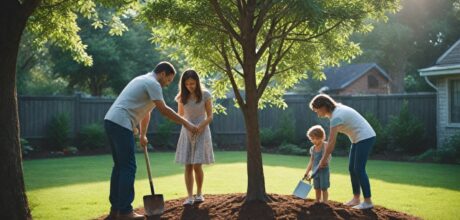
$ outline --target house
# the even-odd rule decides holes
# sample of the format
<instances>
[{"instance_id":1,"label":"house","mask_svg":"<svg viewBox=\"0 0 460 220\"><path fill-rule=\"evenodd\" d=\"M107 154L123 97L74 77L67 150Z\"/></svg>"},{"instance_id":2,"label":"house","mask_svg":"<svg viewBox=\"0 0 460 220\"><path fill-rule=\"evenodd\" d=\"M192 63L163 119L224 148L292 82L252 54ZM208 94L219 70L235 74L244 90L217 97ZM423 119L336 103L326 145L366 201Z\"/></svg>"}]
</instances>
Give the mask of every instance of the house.
<instances>
[{"instance_id":1,"label":"house","mask_svg":"<svg viewBox=\"0 0 460 220\"><path fill-rule=\"evenodd\" d=\"M354 64L338 67L325 68L324 72L327 78L323 83L323 87L321 90L330 94L343 95L366 94L388 94L390 91L390 82L391 80L389 76L380 66L375 63L363 63L361 64Z\"/></svg>"},{"instance_id":2,"label":"house","mask_svg":"<svg viewBox=\"0 0 460 220\"><path fill-rule=\"evenodd\" d=\"M433 66L419 70L420 76L424 77L428 84L430 84L437 92L437 138L438 136L437 146L442 148L444 141L454 134L460 131L460 39L441 56L438 59Z\"/></svg>"}]
</instances>

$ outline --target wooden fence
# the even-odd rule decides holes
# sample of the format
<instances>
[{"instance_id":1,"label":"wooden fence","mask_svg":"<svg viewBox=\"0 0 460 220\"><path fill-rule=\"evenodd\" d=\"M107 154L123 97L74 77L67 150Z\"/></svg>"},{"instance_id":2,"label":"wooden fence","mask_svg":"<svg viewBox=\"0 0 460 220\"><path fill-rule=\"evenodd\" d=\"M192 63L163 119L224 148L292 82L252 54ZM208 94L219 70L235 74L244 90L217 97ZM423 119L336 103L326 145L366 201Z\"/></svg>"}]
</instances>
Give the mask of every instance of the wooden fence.
<instances>
[{"instance_id":1,"label":"wooden fence","mask_svg":"<svg viewBox=\"0 0 460 220\"><path fill-rule=\"evenodd\" d=\"M71 136L75 137L83 126L93 123L102 123L105 114L115 99L84 97L77 95L73 96L20 96L18 102L21 133L21 138L32 139L46 139L49 122L57 113L67 113L70 119L71 131ZM376 116L384 126L389 120L391 115L398 115L404 100L407 100L410 110L425 126L430 142L436 143L436 95L432 93L418 94L379 95L359 96L332 96L338 101L352 107L362 114L371 113ZM279 126L281 117L289 112L291 116L287 119L295 124L295 132L298 139L303 138L308 127L315 124L321 124L327 128L327 120L318 118L309 108L308 104L313 96L309 95L286 95L285 100L288 105L287 109L268 108L260 111L259 118L261 127L275 129ZM240 109L234 107L234 102L230 99L218 101L227 109L227 115L222 114L216 115L211 125L211 130L215 139L222 143L233 144L242 144L245 140L245 130L244 121ZM158 111L154 111L149 129L149 135L155 135L158 124L163 123L165 119L161 117ZM174 126L171 132L177 134L181 126Z\"/></svg>"}]
</instances>

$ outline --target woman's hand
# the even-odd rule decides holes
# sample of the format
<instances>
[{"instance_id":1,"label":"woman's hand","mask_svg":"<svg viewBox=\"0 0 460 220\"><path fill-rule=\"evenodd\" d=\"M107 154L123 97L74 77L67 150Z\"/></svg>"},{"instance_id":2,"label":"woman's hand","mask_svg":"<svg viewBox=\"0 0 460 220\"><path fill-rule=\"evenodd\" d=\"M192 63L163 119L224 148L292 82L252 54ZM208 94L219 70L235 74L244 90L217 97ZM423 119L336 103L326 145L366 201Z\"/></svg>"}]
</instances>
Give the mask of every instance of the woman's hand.
<instances>
[{"instance_id":1,"label":"woman's hand","mask_svg":"<svg viewBox=\"0 0 460 220\"><path fill-rule=\"evenodd\" d=\"M319 166L319 168L324 168L328 166L328 160L323 157L320 161Z\"/></svg>"}]
</instances>

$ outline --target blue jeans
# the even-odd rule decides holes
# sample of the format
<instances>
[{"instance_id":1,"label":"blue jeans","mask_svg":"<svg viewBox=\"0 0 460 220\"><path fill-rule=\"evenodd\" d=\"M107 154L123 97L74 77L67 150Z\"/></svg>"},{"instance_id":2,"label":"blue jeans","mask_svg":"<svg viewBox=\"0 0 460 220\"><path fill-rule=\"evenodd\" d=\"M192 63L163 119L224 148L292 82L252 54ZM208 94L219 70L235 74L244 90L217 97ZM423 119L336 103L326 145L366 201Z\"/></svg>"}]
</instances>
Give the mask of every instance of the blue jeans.
<instances>
[{"instance_id":1,"label":"blue jeans","mask_svg":"<svg viewBox=\"0 0 460 220\"><path fill-rule=\"evenodd\" d=\"M111 148L114 165L112 170L110 186L110 194L109 198L111 205L111 211L118 211L122 214L130 213L133 209L131 204L134 199L134 184L136 169L136 164L134 152L135 150L135 144L133 132L119 125L108 120L105 120L105 128Z\"/></svg>"},{"instance_id":2,"label":"blue jeans","mask_svg":"<svg viewBox=\"0 0 460 220\"><path fill-rule=\"evenodd\" d=\"M351 148L349 158L349 171L351 179L352 187L354 195L360 195L360 187L363 192L364 198L371 198L371 191L369 179L366 172L365 167L367 162L368 156L371 151L376 139L375 136L367 139L363 140L351 145Z\"/></svg>"}]
</instances>

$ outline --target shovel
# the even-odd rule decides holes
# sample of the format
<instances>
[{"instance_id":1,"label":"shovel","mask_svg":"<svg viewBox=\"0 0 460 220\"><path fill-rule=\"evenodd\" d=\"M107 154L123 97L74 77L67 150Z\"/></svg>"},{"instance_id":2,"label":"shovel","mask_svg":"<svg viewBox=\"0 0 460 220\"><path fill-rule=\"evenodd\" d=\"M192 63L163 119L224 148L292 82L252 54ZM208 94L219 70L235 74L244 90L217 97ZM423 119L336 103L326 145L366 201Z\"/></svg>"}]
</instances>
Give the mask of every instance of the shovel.
<instances>
[{"instance_id":1,"label":"shovel","mask_svg":"<svg viewBox=\"0 0 460 220\"><path fill-rule=\"evenodd\" d=\"M162 194L155 194L152 179L150 167L150 163L147 150L147 147L143 147L144 151L144 154L146 162L149 180L150 185L151 195L145 195L143 198L145 213L147 216L151 216L155 215L159 216L159 215L163 214L165 205L164 203L164 199Z\"/></svg>"},{"instance_id":2,"label":"shovel","mask_svg":"<svg viewBox=\"0 0 460 220\"><path fill-rule=\"evenodd\" d=\"M308 184L306 181L305 183L306 177L302 178L297 185L293 193L293 195L297 197L302 199L306 199L308 194L310 191L312 187L311 183L311 179L315 177L317 175L319 167L316 167L313 171L312 175L310 180L308 180Z\"/></svg>"}]
</instances>

